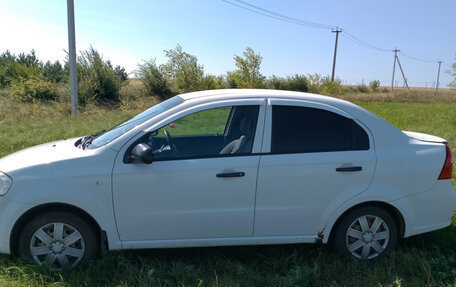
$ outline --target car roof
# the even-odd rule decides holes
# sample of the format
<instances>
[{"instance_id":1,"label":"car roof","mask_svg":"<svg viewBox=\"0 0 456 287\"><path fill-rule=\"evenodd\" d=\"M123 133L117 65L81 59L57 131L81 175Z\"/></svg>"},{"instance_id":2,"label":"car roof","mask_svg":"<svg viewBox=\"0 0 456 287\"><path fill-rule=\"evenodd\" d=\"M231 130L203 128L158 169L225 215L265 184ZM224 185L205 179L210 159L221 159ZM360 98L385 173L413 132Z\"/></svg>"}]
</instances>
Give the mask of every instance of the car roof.
<instances>
[{"instance_id":1,"label":"car roof","mask_svg":"<svg viewBox=\"0 0 456 287\"><path fill-rule=\"evenodd\" d=\"M219 89L217 90L210 90L194 92L187 93L178 95L185 100L189 100L198 98L216 96L222 96L236 98L240 96L251 97L265 96L266 97L280 97L299 96L305 98L311 98L315 99L322 98L330 98L325 96L307 93L291 91L280 90L258 89Z\"/></svg>"},{"instance_id":2,"label":"car roof","mask_svg":"<svg viewBox=\"0 0 456 287\"><path fill-rule=\"evenodd\" d=\"M349 109L357 108L359 107L347 101L327 96L301 92L279 90L257 89L223 89L219 90L211 90L187 93L178 96L186 101L191 100L198 100L209 101L217 99L218 100L226 100L246 98L256 98L260 97L280 99L292 99L323 103L338 107L349 107Z\"/></svg>"}]
</instances>

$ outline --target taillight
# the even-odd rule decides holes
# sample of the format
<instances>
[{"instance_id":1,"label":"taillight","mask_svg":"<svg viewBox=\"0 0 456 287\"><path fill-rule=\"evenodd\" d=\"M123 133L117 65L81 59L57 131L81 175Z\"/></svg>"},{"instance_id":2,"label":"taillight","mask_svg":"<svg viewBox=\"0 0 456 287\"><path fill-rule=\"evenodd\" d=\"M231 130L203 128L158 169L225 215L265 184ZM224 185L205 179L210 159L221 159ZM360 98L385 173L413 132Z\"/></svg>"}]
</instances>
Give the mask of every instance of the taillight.
<instances>
[{"instance_id":1,"label":"taillight","mask_svg":"<svg viewBox=\"0 0 456 287\"><path fill-rule=\"evenodd\" d=\"M452 156L451 151L448 144L445 144L446 153L446 157L444 165L440 174L439 179L451 179L452 177Z\"/></svg>"}]
</instances>

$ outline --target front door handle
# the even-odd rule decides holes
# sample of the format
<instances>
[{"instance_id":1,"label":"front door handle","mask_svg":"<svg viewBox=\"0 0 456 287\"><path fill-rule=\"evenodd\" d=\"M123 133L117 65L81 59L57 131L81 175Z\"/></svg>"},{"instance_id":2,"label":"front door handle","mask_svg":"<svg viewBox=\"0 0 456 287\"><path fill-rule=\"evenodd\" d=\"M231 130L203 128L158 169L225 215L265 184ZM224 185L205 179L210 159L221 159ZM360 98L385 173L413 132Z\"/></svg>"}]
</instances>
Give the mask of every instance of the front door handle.
<instances>
[{"instance_id":1,"label":"front door handle","mask_svg":"<svg viewBox=\"0 0 456 287\"><path fill-rule=\"evenodd\" d=\"M360 166L352 166L348 167L342 167L336 168L336 171L339 172L348 172L361 171L362 169L362 167Z\"/></svg>"},{"instance_id":2,"label":"front door handle","mask_svg":"<svg viewBox=\"0 0 456 287\"><path fill-rule=\"evenodd\" d=\"M235 177L241 177L245 176L245 173L243 172L231 172L227 173L222 173L216 174L216 177L222 178Z\"/></svg>"}]
</instances>

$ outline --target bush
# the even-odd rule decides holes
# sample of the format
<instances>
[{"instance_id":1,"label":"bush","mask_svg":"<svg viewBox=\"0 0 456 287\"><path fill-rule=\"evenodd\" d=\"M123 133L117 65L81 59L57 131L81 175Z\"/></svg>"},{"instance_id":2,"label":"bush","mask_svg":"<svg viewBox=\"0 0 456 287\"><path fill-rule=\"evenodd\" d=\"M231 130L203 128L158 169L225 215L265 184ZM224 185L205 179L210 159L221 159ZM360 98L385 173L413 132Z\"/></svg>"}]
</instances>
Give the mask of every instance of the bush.
<instances>
[{"instance_id":1,"label":"bush","mask_svg":"<svg viewBox=\"0 0 456 287\"><path fill-rule=\"evenodd\" d=\"M297 91L306 92L309 90L308 86L308 82L307 78L303 75L295 74L295 75L287 77L287 81L288 89L293 91Z\"/></svg>"},{"instance_id":2,"label":"bush","mask_svg":"<svg viewBox=\"0 0 456 287\"><path fill-rule=\"evenodd\" d=\"M380 87L380 81L376 80L374 80L370 82L369 85L373 92L377 92L379 87Z\"/></svg>"},{"instance_id":3,"label":"bush","mask_svg":"<svg viewBox=\"0 0 456 287\"><path fill-rule=\"evenodd\" d=\"M309 90L308 87L308 82L307 78L303 75L296 74L292 76L287 76L287 78L283 78L275 76L276 75L271 76L267 82L267 87L270 88L280 90L284 90L297 91L306 92Z\"/></svg>"},{"instance_id":4,"label":"bush","mask_svg":"<svg viewBox=\"0 0 456 287\"><path fill-rule=\"evenodd\" d=\"M362 83L357 85L358 92L363 93L368 93L369 91L368 87L364 84L364 82L362 82Z\"/></svg>"},{"instance_id":5,"label":"bush","mask_svg":"<svg viewBox=\"0 0 456 287\"><path fill-rule=\"evenodd\" d=\"M82 74L78 78L78 103L80 106L84 106L91 102L96 101L97 97L96 91L100 90L99 89L99 86L97 81L92 77L87 75Z\"/></svg>"},{"instance_id":6,"label":"bush","mask_svg":"<svg viewBox=\"0 0 456 287\"><path fill-rule=\"evenodd\" d=\"M321 76L322 75L316 74L312 74L314 75L308 74L308 86L309 92L314 93L320 93L321 91L321 87L323 80Z\"/></svg>"},{"instance_id":7,"label":"bush","mask_svg":"<svg viewBox=\"0 0 456 287\"><path fill-rule=\"evenodd\" d=\"M202 79L200 85L201 89L203 90L220 89L224 89L229 87L228 83L223 76L222 76L205 75Z\"/></svg>"},{"instance_id":8,"label":"bush","mask_svg":"<svg viewBox=\"0 0 456 287\"><path fill-rule=\"evenodd\" d=\"M285 78L277 77L279 76L272 75L267 81L267 87L271 89L282 90L287 90L288 88L287 82Z\"/></svg>"},{"instance_id":9,"label":"bush","mask_svg":"<svg viewBox=\"0 0 456 287\"><path fill-rule=\"evenodd\" d=\"M109 62L110 61L105 62L97 51L92 46L90 49L82 52L78 59L78 68L79 98L80 105L83 105L92 100L99 102L120 102L120 96L119 92L122 85L122 81L116 73Z\"/></svg>"},{"instance_id":10,"label":"bush","mask_svg":"<svg viewBox=\"0 0 456 287\"><path fill-rule=\"evenodd\" d=\"M155 62L155 59L151 59L150 61L146 61L143 65L139 65L138 74L143 85L147 92L151 96L157 96L162 99L166 99L172 96L172 93L170 89L169 84L167 80L162 73L158 68Z\"/></svg>"},{"instance_id":11,"label":"bush","mask_svg":"<svg viewBox=\"0 0 456 287\"><path fill-rule=\"evenodd\" d=\"M334 96L332 95L340 94L342 91L342 81L339 79L338 78L333 81L330 80L332 79L328 76L325 77L321 79L321 90L323 94Z\"/></svg>"},{"instance_id":12,"label":"bush","mask_svg":"<svg viewBox=\"0 0 456 287\"><path fill-rule=\"evenodd\" d=\"M52 82L48 81L41 76L33 76L27 79L21 79L17 80L12 83L12 96L21 101L31 102L35 100L55 100L58 96L57 90L55 84Z\"/></svg>"}]
</instances>

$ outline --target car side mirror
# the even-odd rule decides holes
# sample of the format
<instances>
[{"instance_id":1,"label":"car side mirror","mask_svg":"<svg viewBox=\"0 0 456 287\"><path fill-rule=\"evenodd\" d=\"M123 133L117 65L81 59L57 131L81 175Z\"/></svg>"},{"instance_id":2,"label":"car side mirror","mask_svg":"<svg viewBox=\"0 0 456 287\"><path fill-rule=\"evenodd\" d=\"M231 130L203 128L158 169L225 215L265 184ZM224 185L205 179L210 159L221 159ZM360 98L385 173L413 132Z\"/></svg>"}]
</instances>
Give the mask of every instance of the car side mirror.
<instances>
[{"instance_id":1,"label":"car side mirror","mask_svg":"<svg viewBox=\"0 0 456 287\"><path fill-rule=\"evenodd\" d=\"M143 163L148 164L152 163L154 160L154 155L152 151L152 149L148 144L142 143L137 144L132 150L131 154L133 159L136 159Z\"/></svg>"}]
</instances>

